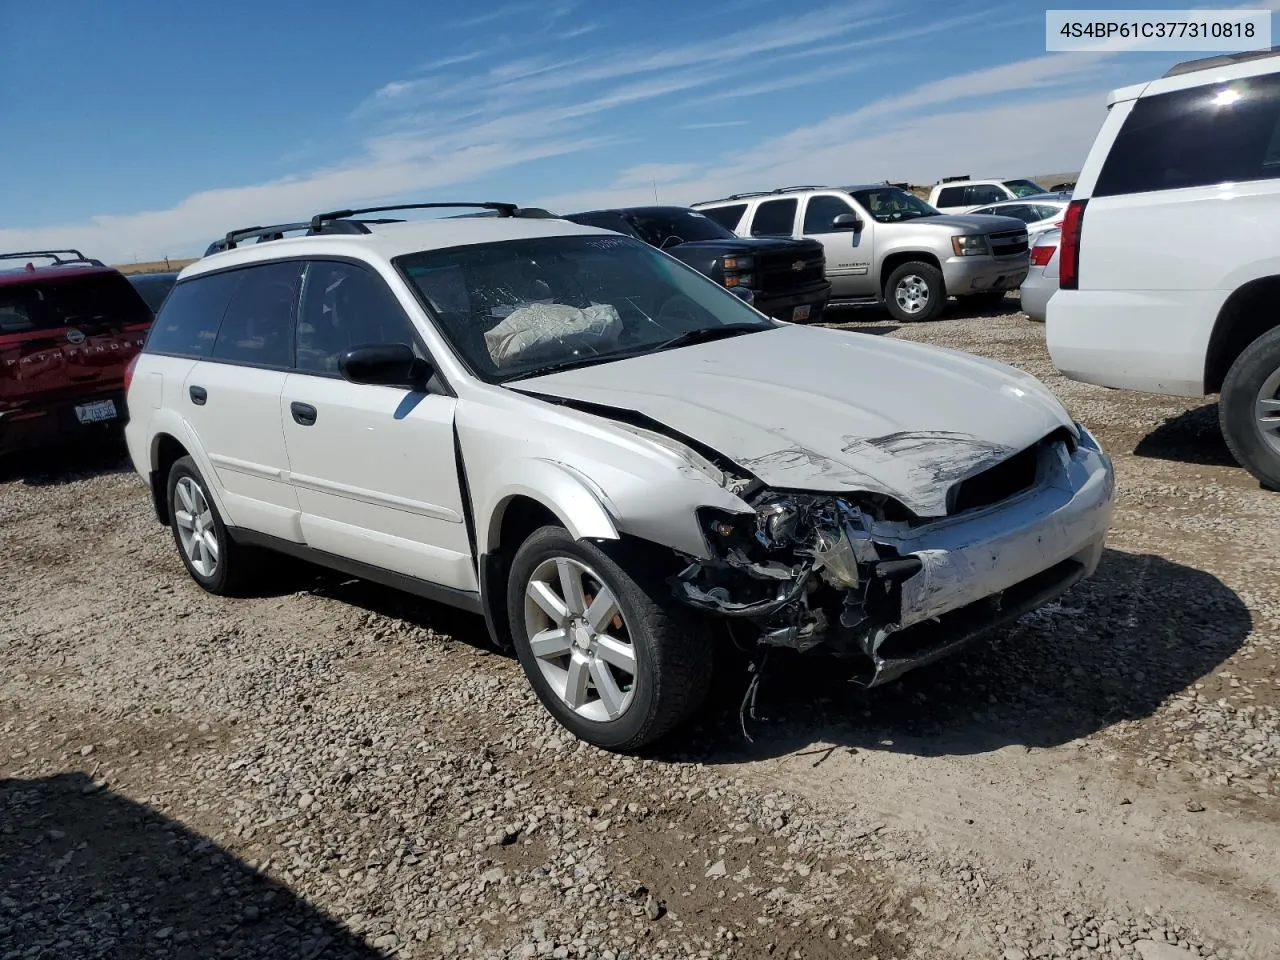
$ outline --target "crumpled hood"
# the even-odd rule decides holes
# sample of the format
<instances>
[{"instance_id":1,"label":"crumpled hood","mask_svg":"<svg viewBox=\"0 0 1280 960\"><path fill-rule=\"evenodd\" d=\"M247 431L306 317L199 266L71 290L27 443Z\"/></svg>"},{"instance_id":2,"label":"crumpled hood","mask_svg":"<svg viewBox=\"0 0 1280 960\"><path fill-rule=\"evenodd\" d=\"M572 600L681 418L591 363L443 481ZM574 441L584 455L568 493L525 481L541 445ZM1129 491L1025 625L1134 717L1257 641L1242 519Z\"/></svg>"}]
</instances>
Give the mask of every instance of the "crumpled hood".
<instances>
[{"instance_id":1,"label":"crumpled hood","mask_svg":"<svg viewBox=\"0 0 1280 960\"><path fill-rule=\"evenodd\" d=\"M867 491L891 495L921 517L945 516L948 487L1034 444L1059 427L1075 428L1063 407L1041 383L1011 367L957 351L866 334L787 325L780 328L509 383L514 390L639 413L722 454L773 488L814 492Z\"/></svg>"}]
</instances>

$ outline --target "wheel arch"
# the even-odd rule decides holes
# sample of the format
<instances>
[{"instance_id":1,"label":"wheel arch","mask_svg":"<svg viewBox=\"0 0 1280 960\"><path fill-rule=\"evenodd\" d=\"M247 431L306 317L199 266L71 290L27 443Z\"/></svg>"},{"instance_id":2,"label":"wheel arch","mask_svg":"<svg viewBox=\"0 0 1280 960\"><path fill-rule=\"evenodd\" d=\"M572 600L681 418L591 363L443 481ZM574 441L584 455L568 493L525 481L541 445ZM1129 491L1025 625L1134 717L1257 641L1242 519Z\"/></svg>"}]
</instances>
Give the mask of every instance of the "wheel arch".
<instances>
[{"instance_id":1,"label":"wheel arch","mask_svg":"<svg viewBox=\"0 0 1280 960\"><path fill-rule=\"evenodd\" d=\"M1206 350L1203 391L1207 394L1218 393L1232 365L1248 346L1268 331L1280 325L1280 311L1275 310L1275 304L1280 297L1280 274L1254 279L1235 290L1227 299L1219 311Z\"/></svg>"},{"instance_id":2,"label":"wheel arch","mask_svg":"<svg viewBox=\"0 0 1280 960\"><path fill-rule=\"evenodd\" d=\"M942 272L942 265L937 256L930 252L923 250L899 250L887 254L881 263L880 280L880 294L887 299L887 286L892 273L905 263L914 262L923 262ZM945 274L943 280L945 288Z\"/></svg>"}]
</instances>

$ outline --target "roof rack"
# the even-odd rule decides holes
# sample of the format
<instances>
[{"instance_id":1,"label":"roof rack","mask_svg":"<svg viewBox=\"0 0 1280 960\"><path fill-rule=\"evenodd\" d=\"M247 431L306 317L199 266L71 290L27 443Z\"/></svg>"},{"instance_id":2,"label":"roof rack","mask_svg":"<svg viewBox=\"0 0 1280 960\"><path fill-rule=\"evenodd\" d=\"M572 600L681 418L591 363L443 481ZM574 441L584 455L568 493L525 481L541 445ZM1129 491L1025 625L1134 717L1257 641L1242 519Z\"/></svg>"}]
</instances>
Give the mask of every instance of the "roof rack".
<instances>
[{"instance_id":1,"label":"roof rack","mask_svg":"<svg viewBox=\"0 0 1280 960\"><path fill-rule=\"evenodd\" d=\"M816 189L829 189L828 185L817 185L812 184L808 185L798 185L779 188L769 191L772 194L779 194Z\"/></svg>"},{"instance_id":2,"label":"roof rack","mask_svg":"<svg viewBox=\"0 0 1280 960\"><path fill-rule=\"evenodd\" d=\"M935 182L939 184L961 181L971 180L972 176L969 174L963 175L945 177Z\"/></svg>"},{"instance_id":3,"label":"roof rack","mask_svg":"<svg viewBox=\"0 0 1280 960\"><path fill-rule=\"evenodd\" d=\"M553 218L551 214L539 208L522 209L517 204L501 202L469 202L451 203L434 203L401 204L326 212L314 216L308 221L242 228L228 232L223 238L214 242L206 249L205 256L237 248L242 241L253 239L259 243L282 239L286 233L303 232L305 236L371 234L370 225L405 222L395 218L355 219L362 214L407 210L470 207L482 208L495 216L518 217Z\"/></svg>"},{"instance_id":4,"label":"roof rack","mask_svg":"<svg viewBox=\"0 0 1280 960\"><path fill-rule=\"evenodd\" d=\"M53 260L55 266L73 263L81 263L94 266L106 266L102 261L92 258L85 257L78 249L60 249L58 250L47 250L21 251L9 253L0 253L0 260L9 259L47 258Z\"/></svg>"},{"instance_id":5,"label":"roof rack","mask_svg":"<svg viewBox=\"0 0 1280 960\"><path fill-rule=\"evenodd\" d=\"M1182 62L1175 65L1164 74L1163 78L1171 77L1218 67L1236 64L1277 55L1280 51L1280 46L1273 46L1267 50L1256 50L1230 54L1226 54Z\"/></svg>"}]
</instances>

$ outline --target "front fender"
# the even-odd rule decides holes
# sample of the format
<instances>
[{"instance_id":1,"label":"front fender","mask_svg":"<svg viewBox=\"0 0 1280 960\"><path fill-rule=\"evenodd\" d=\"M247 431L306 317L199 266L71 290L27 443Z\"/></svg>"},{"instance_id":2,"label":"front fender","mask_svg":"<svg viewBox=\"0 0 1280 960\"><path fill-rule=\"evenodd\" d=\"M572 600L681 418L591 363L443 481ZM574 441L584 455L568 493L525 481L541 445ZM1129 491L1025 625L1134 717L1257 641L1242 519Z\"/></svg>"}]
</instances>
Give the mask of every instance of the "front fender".
<instances>
[{"instance_id":1,"label":"front fender","mask_svg":"<svg viewBox=\"0 0 1280 960\"><path fill-rule=\"evenodd\" d=\"M594 539L615 540L619 538L617 527L608 507L608 497L594 482L570 465L547 459L531 458L508 462L488 486L491 492L479 510L479 516L487 519L484 523L484 552L489 553L499 545L502 520L506 507L515 497L526 497L544 506L555 515L575 539Z\"/></svg>"}]
</instances>

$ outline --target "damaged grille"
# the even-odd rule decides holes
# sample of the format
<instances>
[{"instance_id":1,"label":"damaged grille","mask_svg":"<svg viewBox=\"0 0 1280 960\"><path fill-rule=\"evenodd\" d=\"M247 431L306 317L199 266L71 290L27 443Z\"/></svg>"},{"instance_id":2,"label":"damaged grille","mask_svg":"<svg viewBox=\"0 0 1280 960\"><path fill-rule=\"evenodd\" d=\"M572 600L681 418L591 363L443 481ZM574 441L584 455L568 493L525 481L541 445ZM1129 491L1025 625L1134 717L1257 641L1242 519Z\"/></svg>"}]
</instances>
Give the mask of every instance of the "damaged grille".
<instances>
[{"instance_id":1,"label":"damaged grille","mask_svg":"<svg viewBox=\"0 0 1280 960\"><path fill-rule=\"evenodd\" d=\"M759 293L785 292L807 284L822 281L825 275L824 251L820 248L815 252L811 251L768 253L759 256L757 269ZM802 264L801 269L794 269L797 263Z\"/></svg>"},{"instance_id":2,"label":"damaged grille","mask_svg":"<svg viewBox=\"0 0 1280 960\"><path fill-rule=\"evenodd\" d=\"M997 257L1003 257L1024 254L1028 249L1028 234L1024 231L1011 231L1007 232L994 233L989 236L992 254Z\"/></svg>"},{"instance_id":3,"label":"damaged grille","mask_svg":"<svg viewBox=\"0 0 1280 960\"><path fill-rule=\"evenodd\" d=\"M1069 445L1070 435L1064 430L1057 430L1030 447L954 485L949 492L949 515L993 505L1023 492L1035 485L1038 478L1041 450L1059 444Z\"/></svg>"}]
</instances>

